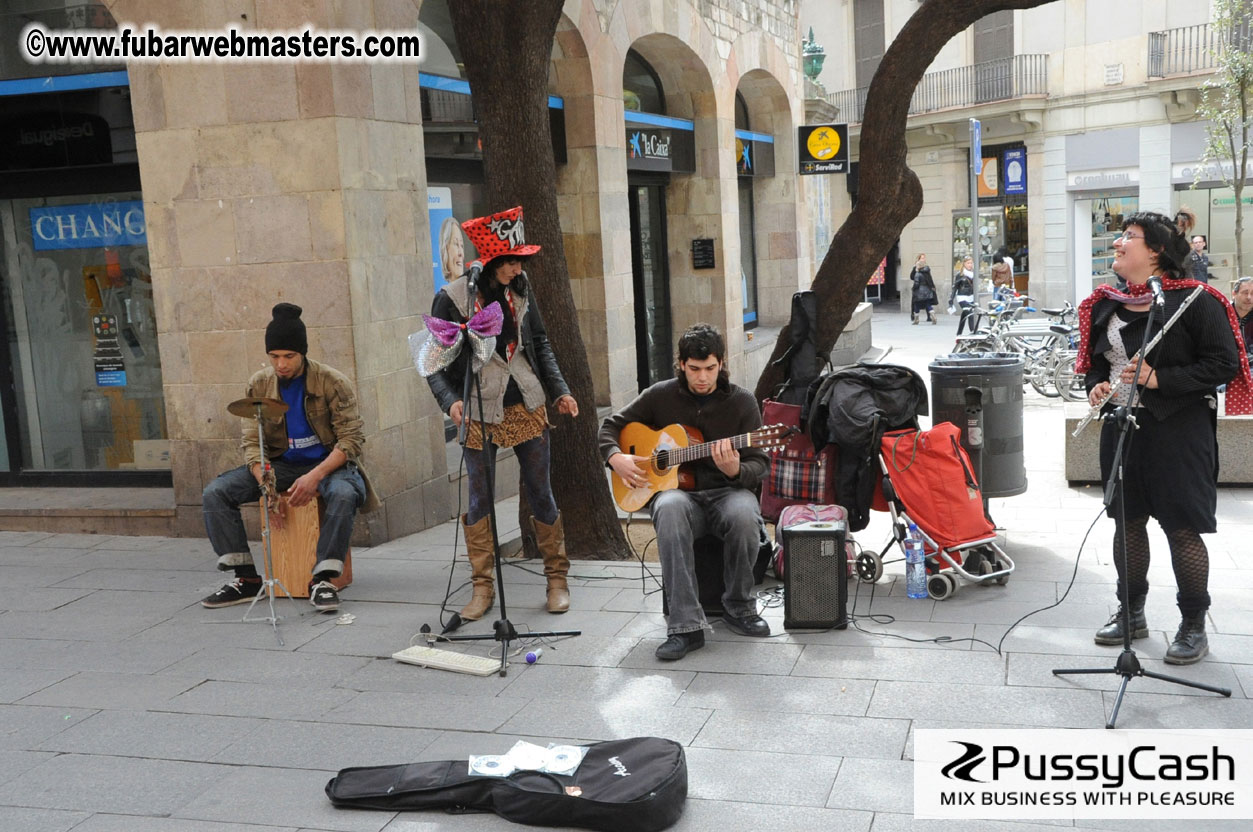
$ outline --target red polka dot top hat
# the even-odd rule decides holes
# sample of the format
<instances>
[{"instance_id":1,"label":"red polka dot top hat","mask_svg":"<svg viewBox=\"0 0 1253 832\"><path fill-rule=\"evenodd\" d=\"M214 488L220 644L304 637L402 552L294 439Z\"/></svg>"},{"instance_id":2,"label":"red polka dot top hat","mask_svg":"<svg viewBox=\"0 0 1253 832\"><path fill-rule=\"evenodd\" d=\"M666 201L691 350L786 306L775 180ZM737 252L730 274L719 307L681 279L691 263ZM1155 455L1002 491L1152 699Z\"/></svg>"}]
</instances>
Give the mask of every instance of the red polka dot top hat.
<instances>
[{"instance_id":1,"label":"red polka dot top hat","mask_svg":"<svg viewBox=\"0 0 1253 832\"><path fill-rule=\"evenodd\" d=\"M485 264L498 257L526 257L536 254L541 250L541 245L525 245L524 234L523 210L521 205L501 212L465 221L461 225L477 250L478 258Z\"/></svg>"}]
</instances>

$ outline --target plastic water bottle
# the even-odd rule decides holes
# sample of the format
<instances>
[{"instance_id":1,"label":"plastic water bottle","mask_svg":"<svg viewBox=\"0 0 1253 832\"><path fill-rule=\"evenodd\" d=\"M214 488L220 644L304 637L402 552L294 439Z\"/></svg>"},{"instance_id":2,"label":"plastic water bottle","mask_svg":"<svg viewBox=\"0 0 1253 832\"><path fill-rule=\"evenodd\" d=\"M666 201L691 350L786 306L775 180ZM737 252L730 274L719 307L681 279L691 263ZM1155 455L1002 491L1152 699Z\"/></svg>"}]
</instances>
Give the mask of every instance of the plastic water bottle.
<instances>
[{"instance_id":1,"label":"plastic water bottle","mask_svg":"<svg viewBox=\"0 0 1253 832\"><path fill-rule=\"evenodd\" d=\"M525 660L527 664L534 664L539 659L543 652L543 648L541 647L526 653L525 656Z\"/></svg>"},{"instance_id":2,"label":"plastic water bottle","mask_svg":"<svg viewBox=\"0 0 1253 832\"><path fill-rule=\"evenodd\" d=\"M906 587L908 598L923 599L928 598L924 543L916 524L910 523L908 533L904 541L906 557Z\"/></svg>"}]
</instances>

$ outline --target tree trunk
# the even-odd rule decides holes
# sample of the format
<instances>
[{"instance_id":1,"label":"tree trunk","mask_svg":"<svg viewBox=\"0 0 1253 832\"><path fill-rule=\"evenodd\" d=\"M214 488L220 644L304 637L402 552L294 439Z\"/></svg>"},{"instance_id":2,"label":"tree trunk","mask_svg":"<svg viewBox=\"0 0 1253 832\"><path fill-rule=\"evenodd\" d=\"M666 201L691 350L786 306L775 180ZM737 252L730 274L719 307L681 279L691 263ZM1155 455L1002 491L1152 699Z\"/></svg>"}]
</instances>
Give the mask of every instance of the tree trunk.
<instances>
[{"instance_id":1,"label":"tree trunk","mask_svg":"<svg viewBox=\"0 0 1253 832\"><path fill-rule=\"evenodd\" d=\"M1248 76L1241 78L1239 93L1241 124L1241 148L1237 158L1233 158L1234 170L1232 181L1235 200L1235 225L1234 229L1236 250L1236 278L1244 276L1243 235L1243 205L1242 198L1248 161L1248 147L1250 127L1248 110L1250 90Z\"/></svg>"},{"instance_id":2,"label":"tree trunk","mask_svg":"<svg viewBox=\"0 0 1253 832\"><path fill-rule=\"evenodd\" d=\"M911 96L936 55L950 39L982 17L1006 9L1025 9L1043 5L1051 0L926 0L905 24L884 55L868 89L860 138L859 197L855 208L837 232L811 286L817 300L817 353L827 356L861 300L866 282L908 222L917 216L922 206L922 190L916 174L906 166L906 124ZM785 326L754 392L761 401L786 379L787 367L774 365L790 345L790 327Z\"/></svg>"},{"instance_id":3,"label":"tree trunk","mask_svg":"<svg viewBox=\"0 0 1253 832\"><path fill-rule=\"evenodd\" d=\"M569 281L555 189L556 172L547 105L549 66L563 0L459 0L447 4L472 91L484 162L487 204L492 212L520 205L525 208L526 241L544 247L528 262L526 270L564 376L581 410L574 421L549 409L553 429L551 478L556 501L563 511L569 556L578 558L619 559L630 555L607 483L596 437L598 426L592 380ZM525 517L520 519L524 531L530 527Z\"/></svg>"}]
</instances>

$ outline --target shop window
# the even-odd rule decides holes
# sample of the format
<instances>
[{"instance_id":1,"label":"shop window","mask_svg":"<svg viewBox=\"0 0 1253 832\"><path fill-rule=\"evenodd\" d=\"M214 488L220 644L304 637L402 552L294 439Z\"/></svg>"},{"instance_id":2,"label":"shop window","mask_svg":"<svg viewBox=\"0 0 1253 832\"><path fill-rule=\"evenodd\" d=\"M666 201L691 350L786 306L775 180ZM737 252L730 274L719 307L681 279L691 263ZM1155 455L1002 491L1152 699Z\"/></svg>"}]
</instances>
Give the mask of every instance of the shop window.
<instances>
[{"instance_id":1,"label":"shop window","mask_svg":"<svg viewBox=\"0 0 1253 832\"><path fill-rule=\"evenodd\" d=\"M629 111L665 114L665 103L660 79L650 65L635 50L628 50L624 65L623 78L623 88L624 108Z\"/></svg>"},{"instance_id":2,"label":"shop window","mask_svg":"<svg viewBox=\"0 0 1253 832\"><path fill-rule=\"evenodd\" d=\"M1139 210L1138 196L1097 196L1091 199L1092 233L1091 240L1092 274L1094 278L1101 277L1112 278L1114 274L1112 268L1114 257L1113 243L1122 233L1122 224L1125 218Z\"/></svg>"},{"instance_id":3,"label":"shop window","mask_svg":"<svg viewBox=\"0 0 1253 832\"><path fill-rule=\"evenodd\" d=\"M1206 250L1211 262L1210 273L1214 276L1216 285L1226 290L1228 284L1238 276L1237 271L1235 235L1235 190L1225 187L1187 188L1175 191L1171 210L1187 207L1197 215L1197 224L1191 234L1206 237ZM1242 195L1244 228L1243 240L1244 274L1249 274L1253 269L1253 236L1250 232L1250 226L1253 222L1253 190L1246 186Z\"/></svg>"},{"instance_id":4,"label":"shop window","mask_svg":"<svg viewBox=\"0 0 1253 832\"><path fill-rule=\"evenodd\" d=\"M141 193L137 192L0 200L0 222L7 232L3 255L10 357L14 374L22 469L42 471L107 471L169 468L169 452L152 283L146 244L146 228Z\"/></svg>"},{"instance_id":5,"label":"shop window","mask_svg":"<svg viewBox=\"0 0 1253 832\"><path fill-rule=\"evenodd\" d=\"M757 263L755 247L755 228L753 194L754 184L752 176L740 176L738 183L740 257L743 324L746 329L757 327L758 321L757 283ZM751 129L746 102L738 91L735 98L735 126L737 130L747 131Z\"/></svg>"}]
</instances>

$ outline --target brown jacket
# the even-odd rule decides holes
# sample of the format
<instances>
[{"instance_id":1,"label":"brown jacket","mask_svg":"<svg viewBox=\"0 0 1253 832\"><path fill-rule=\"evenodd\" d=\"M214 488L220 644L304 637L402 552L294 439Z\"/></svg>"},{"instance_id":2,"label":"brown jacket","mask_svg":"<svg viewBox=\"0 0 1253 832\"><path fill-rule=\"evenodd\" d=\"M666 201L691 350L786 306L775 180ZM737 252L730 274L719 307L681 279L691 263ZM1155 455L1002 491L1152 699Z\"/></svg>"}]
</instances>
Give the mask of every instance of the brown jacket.
<instances>
[{"instance_id":1,"label":"brown jacket","mask_svg":"<svg viewBox=\"0 0 1253 832\"><path fill-rule=\"evenodd\" d=\"M380 502L361 463L364 440L363 424L352 384L341 372L306 357L306 381L305 410L307 420L323 445L342 450L350 463L356 464L366 485L366 499L360 511L367 513L379 508ZM286 452L288 445L285 417L262 419L267 459L273 459ZM248 384L246 396L251 397L264 397L281 400L277 375L272 367L266 367L253 375ZM260 462L261 457L255 420L243 420L241 445L247 466Z\"/></svg>"}]
</instances>

